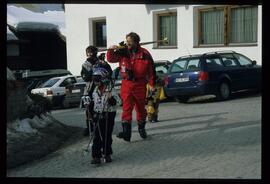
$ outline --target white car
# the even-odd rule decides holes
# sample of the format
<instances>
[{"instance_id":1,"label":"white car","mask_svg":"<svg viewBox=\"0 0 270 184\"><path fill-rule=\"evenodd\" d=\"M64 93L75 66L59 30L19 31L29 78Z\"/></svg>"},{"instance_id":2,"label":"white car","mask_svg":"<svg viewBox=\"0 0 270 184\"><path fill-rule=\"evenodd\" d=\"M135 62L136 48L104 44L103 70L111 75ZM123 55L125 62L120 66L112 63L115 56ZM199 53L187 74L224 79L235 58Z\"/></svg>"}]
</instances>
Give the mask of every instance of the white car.
<instances>
[{"instance_id":1,"label":"white car","mask_svg":"<svg viewBox=\"0 0 270 184\"><path fill-rule=\"evenodd\" d=\"M66 107L70 105L71 104L78 104L80 103L80 99L83 92L82 90L76 87L75 83L77 83L77 80L75 76L71 75L65 75L67 76L58 77L54 77L50 79L40 86L39 88L33 89L31 91L32 94L38 94L48 99L52 102L53 106L57 106Z\"/></svg>"}]
</instances>

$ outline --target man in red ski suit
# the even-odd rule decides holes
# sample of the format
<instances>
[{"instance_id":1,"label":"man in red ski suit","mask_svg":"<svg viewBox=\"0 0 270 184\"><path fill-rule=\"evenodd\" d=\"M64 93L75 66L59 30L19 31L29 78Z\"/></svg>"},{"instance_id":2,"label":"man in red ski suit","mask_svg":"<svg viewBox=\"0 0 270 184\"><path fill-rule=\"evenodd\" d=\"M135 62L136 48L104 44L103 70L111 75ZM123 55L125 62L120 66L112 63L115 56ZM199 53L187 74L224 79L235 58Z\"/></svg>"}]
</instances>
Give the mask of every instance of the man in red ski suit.
<instances>
[{"instance_id":1,"label":"man in red ski suit","mask_svg":"<svg viewBox=\"0 0 270 184\"><path fill-rule=\"evenodd\" d=\"M147 136L145 129L146 119L147 113L145 108L146 90L146 85L149 80L150 90L154 91L154 85L156 73L155 71L154 64L151 54L144 48L140 47L140 38L138 34L132 32L126 35L127 46L123 49L119 50L119 47L115 45L110 46L107 54L107 58L108 62L113 63L119 62L120 72L123 78L122 82L121 91L121 97L123 101L122 124L123 132L118 133L117 137L122 138L126 141L130 141L131 136L131 132L132 112L135 105L136 112L136 119L138 123L138 130L141 137L145 139Z\"/></svg>"}]
</instances>

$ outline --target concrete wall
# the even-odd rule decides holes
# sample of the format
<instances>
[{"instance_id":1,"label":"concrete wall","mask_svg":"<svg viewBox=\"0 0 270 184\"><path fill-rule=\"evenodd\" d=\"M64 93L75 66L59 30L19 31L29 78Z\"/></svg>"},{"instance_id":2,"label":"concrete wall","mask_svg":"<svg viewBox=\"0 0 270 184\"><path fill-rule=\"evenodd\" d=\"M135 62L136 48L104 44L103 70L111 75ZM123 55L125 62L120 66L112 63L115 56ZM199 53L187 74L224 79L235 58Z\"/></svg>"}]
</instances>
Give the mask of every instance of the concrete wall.
<instances>
[{"instance_id":1,"label":"concrete wall","mask_svg":"<svg viewBox=\"0 0 270 184\"><path fill-rule=\"evenodd\" d=\"M173 60L181 56L189 54L196 54L220 50L233 50L241 53L247 56L261 64L262 26L262 7L258 5L258 41L256 46L211 47L203 48L196 48L196 37L197 23L196 8L201 7L198 5L147 5L141 4L131 5L111 4L65 4L67 38L67 68L75 75L79 75L80 73L82 63L85 59L85 49L88 45L93 44L91 22L92 19L106 18L107 30L107 47L113 44L117 44L125 39L126 34L132 31L137 32L140 36L142 42L156 40L156 13L172 11L177 11L177 48L165 49L157 49L153 48L153 45L147 45L145 46L150 52L155 60L159 60L164 59L169 60ZM115 68L118 64L113 64L111 68Z\"/></svg>"}]
</instances>

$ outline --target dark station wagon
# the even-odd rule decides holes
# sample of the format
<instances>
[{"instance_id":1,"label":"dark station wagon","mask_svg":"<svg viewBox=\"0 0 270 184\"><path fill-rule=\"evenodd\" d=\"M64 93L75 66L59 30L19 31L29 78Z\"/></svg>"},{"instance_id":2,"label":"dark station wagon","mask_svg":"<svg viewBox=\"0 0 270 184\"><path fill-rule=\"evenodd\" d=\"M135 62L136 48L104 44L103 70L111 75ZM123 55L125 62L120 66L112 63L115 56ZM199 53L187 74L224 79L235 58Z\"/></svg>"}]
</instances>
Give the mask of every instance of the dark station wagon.
<instances>
[{"instance_id":1,"label":"dark station wagon","mask_svg":"<svg viewBox=\"0 0 270 184\"><path fill-rule=\"evenodd\" d=\"M214 94L218 100L226 100L230 98L232 92L248 89L254 89L261 90L261 66L257 65L256 62L241 54L231 51L221 51L217 52L214 52L196 55L183 56L173 61L164 80L165 80L165 91L167 96L176 98L177 101L186 103L191 96Z\"/></svg>"}]
</instances>

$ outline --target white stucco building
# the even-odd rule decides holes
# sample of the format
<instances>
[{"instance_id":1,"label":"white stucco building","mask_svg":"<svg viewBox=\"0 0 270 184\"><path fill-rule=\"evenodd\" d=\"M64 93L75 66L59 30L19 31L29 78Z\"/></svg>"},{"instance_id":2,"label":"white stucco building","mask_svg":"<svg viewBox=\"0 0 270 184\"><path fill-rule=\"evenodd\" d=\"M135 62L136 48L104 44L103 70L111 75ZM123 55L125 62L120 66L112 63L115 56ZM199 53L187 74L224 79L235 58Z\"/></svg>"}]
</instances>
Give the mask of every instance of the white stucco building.
<instances>
[{"instance_id":1,"label":"white stucco building","mask_svg":"<svg viewBox=\"0 0 270 184\"><path fill-rule=\"evenodd\" d=\"M261 65L262 41L262 6L249 6L203 5L172 5L134 4L65 4L66 24L67 58L68 69L75 75L79 75L82 63L85 59L85 48L89 45L94 45L100 48L105 48L125 40L125 35L132 31L139 34L142 42L163 39L165 36L169 38L169 45L152 44L143 46L149 50L155 60L173 60L183 55L194 54L222 50L233 50L241 53L256 61ZM118 64L113 64L111 68L115 68Z\"/></svg>"}]
</instances>

